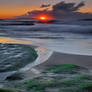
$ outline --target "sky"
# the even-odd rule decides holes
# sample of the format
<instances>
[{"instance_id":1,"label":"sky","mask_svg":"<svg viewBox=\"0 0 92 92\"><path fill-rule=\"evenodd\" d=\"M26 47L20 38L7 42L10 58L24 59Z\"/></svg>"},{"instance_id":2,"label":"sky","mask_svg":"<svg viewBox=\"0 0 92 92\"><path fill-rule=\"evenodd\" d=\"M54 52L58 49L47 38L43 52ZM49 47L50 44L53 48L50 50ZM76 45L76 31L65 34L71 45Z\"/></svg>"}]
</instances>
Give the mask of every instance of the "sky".
<instances>
[{"instance_id":1,"label":"sky","mask_svg":"<svg viewBox=\"0 0 92 92\"><path fill-rule=\"evenodd\" d=\"M27 13L29 11L41 9L40 6L43 4L49 4L53 5L59 2L63 1L70 2L74 2L78 3L82 1L85 1L86 5L86 6L83 7L78 11L83 12L88 12L92 13L92 0L0 0L0 18L12 18L13 16L17 16Z\"/></svg>"}]
</instances>

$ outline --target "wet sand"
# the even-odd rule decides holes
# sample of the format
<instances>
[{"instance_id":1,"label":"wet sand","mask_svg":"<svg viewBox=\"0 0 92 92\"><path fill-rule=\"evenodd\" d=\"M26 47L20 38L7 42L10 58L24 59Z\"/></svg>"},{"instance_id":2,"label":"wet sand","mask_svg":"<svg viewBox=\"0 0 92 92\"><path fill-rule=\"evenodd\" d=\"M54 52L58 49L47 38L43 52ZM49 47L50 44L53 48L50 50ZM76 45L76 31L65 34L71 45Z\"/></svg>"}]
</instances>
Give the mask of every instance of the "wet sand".
<instances>
[{"instance_id":1,"label":"wet sand","mask_svg":"<svg viewBox=\"0 0 92 92\"><path fill-rule=\"evenodd\" d=\"M54 52L50 58L49 56L49 59L43 63L39 65L35 66L37 67L35 68L42 69L48 66L54 65L67 64L73 64L77 65L90 69L92 69L92 56L83 55L79 55L67 54L62 53Z\"/></svg>"}]
</instances>

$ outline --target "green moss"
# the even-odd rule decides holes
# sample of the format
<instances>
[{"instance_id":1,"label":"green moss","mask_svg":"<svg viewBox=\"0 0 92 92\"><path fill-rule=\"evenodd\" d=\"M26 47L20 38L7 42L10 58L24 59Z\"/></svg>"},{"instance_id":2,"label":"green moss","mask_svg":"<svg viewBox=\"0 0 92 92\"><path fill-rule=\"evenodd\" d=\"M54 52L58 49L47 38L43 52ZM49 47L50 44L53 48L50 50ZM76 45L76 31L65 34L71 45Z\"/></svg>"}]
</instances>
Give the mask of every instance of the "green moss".
<instances>
[{"instance_id":1,"label":"green moss","mask_svg":"<svg viewBox=\"0 0 92 92\"><path fill-rule=\"evenodd\" d=\"M88 78L91 78L92 76L90 75L82 75L75 77L69 80L66 80L61 83L67 86L77 86L83 83L85 84L90 82L89 81ZM92 80L90 80L91 81L92 83Z\"/></svg>"},{"instance_id":2,"label":"green moss","mask_svg":"<svg viewBox=\"0 0 92 92\"><path fill-rule=\"evenodd\" d=\"M47 68L46 67L46 71L49 72L57 73L61 73L68 74L66 73L73 74L78 73L78 72L81 68L82 67L72 64L64 64L60 65L50 66Z\"/></svg>"},{"instance_id":3,"label":"green moss","mask_svg":"<svg viewBox=\"0 0 92 92\"><path fill-rule=\"evenodd\" d=\"M92 82L87 82L89 83L84 83L79 85L78 88L81 89L85 90L89 92L92 92Z\"/></svg>"},{"instance_id":4,"label":"green moss","mask_svg":"<svg viewBox=\"0 0 92 92\"><path fill-rule=\"evenodd\" d=\"M24 83L25 87L26 87L31 90L41 91L43 92L45 89L45 88L50 87L55 87L58 86L56 87L61 86L69 86L71 84L69 82L65 82L55 81L50 81L40 82L42 81L35 79L33 79ZM34 92L35 92L36 91L34 91Z\"/></svg>"},{"instance_id":5,"label":"green moss","mask_svg":"<svg viewBox=\"0 0 92 92\"><path fill-rule=\"evenodd\" d=\"M87 75L89 74L85 75L87 74L83 74L81 75L77 76L79 77L75 77L75 79L85 81L83 80L87 80L92 81L92 75Z\"/></svg>"},{"instance_id":6,"label":"green moss","mask_svg":"<svg viewBox=\"0 0 92 92\"><path fill-rule=\"evenodd\" d=\"M0 88L0 92L16 92L10 89L4 89Z\"/></svg>"},{"instance_id":7,"label":"green moss","mask_svg":"<svg viewBox=\"0 0 92 92\"><path fill-rule=\"evenodd\" d=\"M57 92L88 92L90 91L82 90L84 89L72 88L65 88L61 89Z\"/></svg>"},{"instance_id":8,"label":"green moss","mask_svg":"<svg viewBox=\"0 0 92 92\"><path fill-rule=\"evenodd\" d=\"M61 92L92 92L92 82L87 82L89 83L80 83L79 86L74 87L70 88L62 88L58 91Z\"/></svg>"},{"instance_id":9,"label":"green moss","mask_svg":"<svg viewBox=\"0 0 92 92\"><path fill-rule=\"evenodd\" d=\"M91 89L92 85L92 83L89 83L88 78L92 78L91 77L90 75L80 75L80 76L72 78L73 79L68 80L64 80L62 81L54 79L54 80L47 81L43 81L39 80L42 78L37 78L39 77L29 80L23 84L24 86L25 87L29 90L33 92L44 92L46 88L51 87L49 88L58 87L58 90L62 90L58 92L88 92L86 91L90 92L92 91L92 87ZM88 91L88 89L91 90L91 91ZM85 91L83 91L84 89Z\"/></svg>"}]
</instances>

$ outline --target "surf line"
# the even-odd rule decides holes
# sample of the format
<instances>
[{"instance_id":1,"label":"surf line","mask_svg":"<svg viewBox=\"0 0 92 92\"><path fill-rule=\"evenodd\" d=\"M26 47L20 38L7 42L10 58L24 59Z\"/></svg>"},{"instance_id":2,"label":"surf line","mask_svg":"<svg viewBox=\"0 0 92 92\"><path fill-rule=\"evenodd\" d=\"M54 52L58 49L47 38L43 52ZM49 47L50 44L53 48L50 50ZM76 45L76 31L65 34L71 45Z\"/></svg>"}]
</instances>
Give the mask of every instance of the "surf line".
<instances>
[{"instance_id":1,"label":"surf line","mask_svg":"<svg viewBox=\"0 0 92 92\"><path fill-rule=\"evenodd\" d=\"M50 58L53 53L54 52L46 48L42 47L39 47L35 49L37 51L38 57L37 58L34 62L27 65L25 67L20 69L19 72L25 72L29 70L30 70L35 73L37 74L41 74L39 73L41 72L36 69L32 67L34 67L41 64L42 63L46 62L47 59L48 61L49 56Z\"/></svg>"}]
</instances>

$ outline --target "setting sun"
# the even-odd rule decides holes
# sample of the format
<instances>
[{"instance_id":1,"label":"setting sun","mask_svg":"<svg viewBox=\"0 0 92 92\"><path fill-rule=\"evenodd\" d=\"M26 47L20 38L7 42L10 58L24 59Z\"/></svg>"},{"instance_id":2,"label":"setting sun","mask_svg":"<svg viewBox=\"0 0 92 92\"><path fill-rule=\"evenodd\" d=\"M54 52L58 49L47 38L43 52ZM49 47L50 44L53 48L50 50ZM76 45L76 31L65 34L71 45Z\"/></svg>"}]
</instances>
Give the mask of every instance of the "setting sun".
<instances>
[{"instance_id":1,"label":"setting sun","mask_svg":"<svg viewBox=\"0 0 92 92\"><path fill-rule=\"evenodd\" d=\"M41 16L37 16L36 19L43 21L48 21L53 19L54 18L50 15L39 15Z\"/></svg>"},{"instance_id":2,"label":"setting sun","mask_svg":"<svg viewBox=\"0 0 92 92\"><path fill-rule=\"evenodd\" d=\"M46 20L47 18L48 17L42 16L41 15L40 20Z\"/></svg>"},{"instance_id":3,"label":"setting sun","mask_svg":"<svg viewBox=\"0 0 92 92\"><path fill-rule=\"evenodd\" d=\"M45 20L47 18L43 16L39 18L42 20Z\"/></svg>"}]
</instances>

